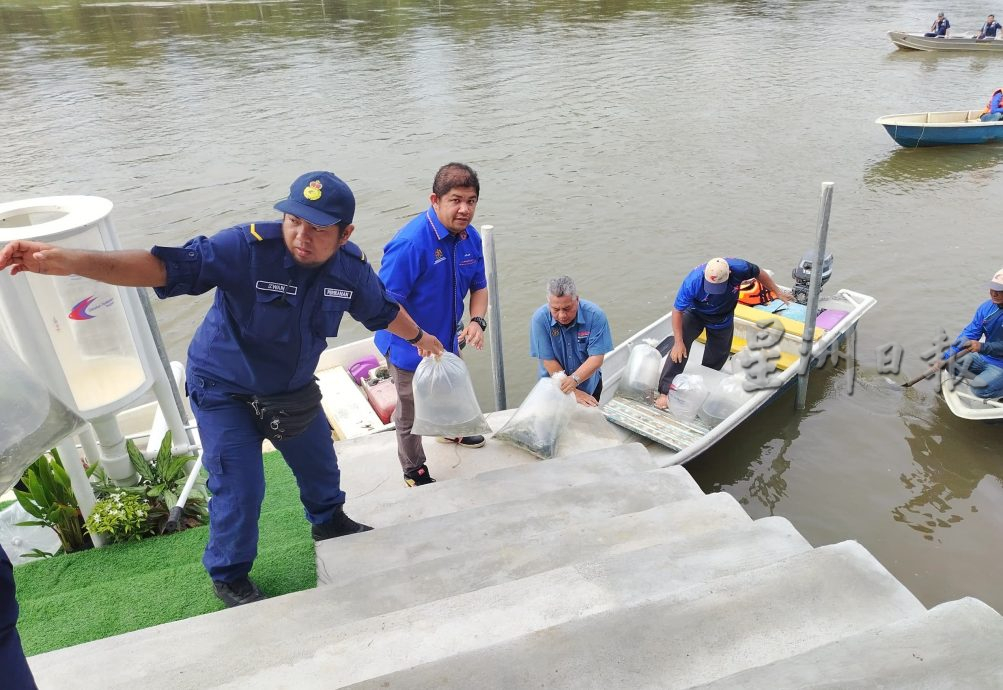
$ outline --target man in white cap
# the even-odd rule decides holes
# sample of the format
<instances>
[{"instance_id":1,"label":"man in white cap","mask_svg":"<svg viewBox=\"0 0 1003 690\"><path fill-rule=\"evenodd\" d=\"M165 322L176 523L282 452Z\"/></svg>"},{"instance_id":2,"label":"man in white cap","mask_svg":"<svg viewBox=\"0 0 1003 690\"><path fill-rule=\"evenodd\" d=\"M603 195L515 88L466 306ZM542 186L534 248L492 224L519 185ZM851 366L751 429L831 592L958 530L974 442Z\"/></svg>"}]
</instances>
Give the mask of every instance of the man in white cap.
<instances>
[{"instance_id":1,"label":"man in white cap","mask_svg":"<svg viewBox=\"0 0 1003 690\"><path fill-rule=\"evenodd\" d=\"M1003 269L999 269L989 283L989 299L978 307L972 320L959 335L954 346L944 353L945 359L959 352L964 353L956 362L953 368L955 375L968 377L972 392L978 397L985 399L1003 398Z\"/></svg>"},{"instance_id":2,"label":"man in white cap","mask_svg":"<svg viewBox=\"0 0 1003 690\"><path fill-rule=\"evenodd\" d=\"M664 365L658 387L659 395L654 405L662 409L668 408L668 395L673 379L685 369L691 344L705 329L707 335L702 362L703 366L718 370L724 366L730 353L734 327L733 314L738 303L740 286L743 281L757 278L764 287L786 302L791 300L790 293L779 288L770 275L756 265L742 259L732 258L714 258L693 269L683 280L674 303L672 317L673 336L670 340L671 349Z\"/></svg>"}]
</instances>

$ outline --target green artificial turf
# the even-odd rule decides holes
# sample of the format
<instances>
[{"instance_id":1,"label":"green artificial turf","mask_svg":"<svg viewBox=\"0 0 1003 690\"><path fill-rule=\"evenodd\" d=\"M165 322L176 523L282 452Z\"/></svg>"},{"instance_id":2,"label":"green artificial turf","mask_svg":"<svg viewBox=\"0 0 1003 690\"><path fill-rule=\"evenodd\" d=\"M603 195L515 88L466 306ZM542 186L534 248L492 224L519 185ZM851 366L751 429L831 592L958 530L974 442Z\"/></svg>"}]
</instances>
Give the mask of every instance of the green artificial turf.
<instances>
[{"instance_id":1,"label":"green artificial turf","mask_svg":"<svg viewBox=\"0 0 1003 690\"><path fill-rule=\"evenodd\" d=\"M213 594L212 584L200 561L208 536L208 526L173 534L55 557L17 566L14 570L20 613L18 627L26 655L31 655L222 609L223 605ZM259 552L251 575L264 592L273 596L316 587L315 550L293 475L277 451L265 456L266 496L261 510Z\"/></svg>"}]
</instances>

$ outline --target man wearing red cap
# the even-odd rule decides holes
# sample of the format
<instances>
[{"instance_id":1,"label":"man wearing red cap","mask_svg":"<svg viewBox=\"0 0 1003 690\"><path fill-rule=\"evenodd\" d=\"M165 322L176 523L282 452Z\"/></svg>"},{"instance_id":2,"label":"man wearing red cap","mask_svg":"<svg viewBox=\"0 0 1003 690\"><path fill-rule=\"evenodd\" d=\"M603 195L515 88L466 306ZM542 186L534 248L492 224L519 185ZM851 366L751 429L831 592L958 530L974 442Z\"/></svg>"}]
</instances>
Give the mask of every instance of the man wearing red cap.
<instances>
[{"instance_id":1,"label":"man wearing red cap","mask_svg":"<svg viewBox=\"0 0 1003 690\"><path fill-rule=\"evenodd\" d=\"M954 346L944 353L945 359L959 352L964 353L953 366L954 375L968 378L973 393L979 398L994 399L1003 397L1003 268L993 276L988 285L990 298L978 307L972 320L959 335Z\"/></svg>"},{"instance_id":2,"label":"man wearing red cap","mask_svg":"<svg viewBox=\"0 0 1003 690\"><path fill-rule=\"evenodd\" d=\"M188 349L186 388L199 426L203 465L208 473L210 534L203 560L218 596L228 608L257 601L265 596L248 576L257 554L258 520L265 487L261 450L264 437L272 441L294 473L315 541L370 530L344 514L339 466L314 375L321 353L347 313L371 330L386 329L410 341L421 353L436 354L443 350L437 337L425 333L389 296L362 251L348 240L354 231L355 198L347 184L328 171L307 172L292 183L288 197L274 205L284 215L281 221L248 223L192 239L182 247L154 247L150 250L94 252L25 241L10 242L0 253L0 268L56 275L78 275L120 286L153 287L160 298L185 294L196 295L215 289L215 299ZM277 400L295 414L282 418L261 415Z\"/></svg>"},{"instance_id":3,"label":"man wearing red cap","mask_svg":"<svg viewBox=\"0 0 1003 690\"><path fill-rule=\"evenodd\" d=\"M740 286L743 281L757 278L764 287L786 302L791 300L790 294L780 289L769 274L750 262L734 258L715 258L696 267L684 278L675 300L672 315L673 336L670 340L671 349L664 365L658 387L659 395L654 404L662 409L668 408L668 395L673 379L684 370L688 359L689 348L700 333L706 330L706 342L702 362L703 366L718 370L724 366L730 353L734 328L733 314L738 303Z\"/></svg>"}]
</instances>

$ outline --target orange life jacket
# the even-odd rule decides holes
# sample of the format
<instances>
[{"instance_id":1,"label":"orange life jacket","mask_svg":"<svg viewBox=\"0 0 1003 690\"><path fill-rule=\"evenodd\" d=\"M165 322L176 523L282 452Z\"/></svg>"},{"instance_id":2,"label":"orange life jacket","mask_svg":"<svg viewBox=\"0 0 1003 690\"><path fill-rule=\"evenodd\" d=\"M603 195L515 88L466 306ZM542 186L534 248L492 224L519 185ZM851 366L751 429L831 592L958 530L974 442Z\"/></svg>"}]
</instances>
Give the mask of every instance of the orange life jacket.
<instances>
[{"instance_id":1,"label":"orange life jacket","mask_svg":"<svg viewBox=\"0 0 1003 690\"><path fill-rule=\"evenodd\" d=\"M997 93L1003 93L1003 87L994 91L991 96L987 104L982 112L983 115L988 114L991 110L993 97L994 99ZM1000 103L1003 105L1003 102Z\"/></svg>"},{"instance_id":2,"label":"orange life jacket","mask_svg":"<svg viewBox=\"0 0 1003 690\"><path fill-rule=\"evenodd\" d=\"M744 281L740 284L739 297L739 302L750 306L763 305L767 304L777 297L768 289L763 286L755 277Z\"/></svg>"}]
</instances>

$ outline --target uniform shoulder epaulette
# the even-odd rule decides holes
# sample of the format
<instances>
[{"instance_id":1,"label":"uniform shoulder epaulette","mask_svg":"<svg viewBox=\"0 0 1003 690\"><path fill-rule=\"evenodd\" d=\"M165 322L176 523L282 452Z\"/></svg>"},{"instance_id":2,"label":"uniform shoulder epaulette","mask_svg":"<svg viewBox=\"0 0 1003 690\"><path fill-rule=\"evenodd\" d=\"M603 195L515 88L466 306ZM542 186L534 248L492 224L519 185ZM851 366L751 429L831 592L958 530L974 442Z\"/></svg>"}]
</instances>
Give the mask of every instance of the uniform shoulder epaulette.
<instances>
[{"instance_id":1,"label":"uniform shoulder epaulette","mask_svg":"<svg viewBox=\"0 0 1003 690\"><path fill-rule=\"evenodd\" d=\"M243 227L245 240L250 244L272 239L282 239L282 224L278 222L258 222L248 224Z\"/></svg>"},{"instance_id":2,"label":"uniform shoulder epaulette","mask_svg":"<svg viewBox=\"0 0 1003 690\"><path fill-rule=\"evenodd\" d=\"M357 245L350 241L341 247L341 251L352 257L357 259L363 263L367 263L367 258L364 251Z\"/></svg>"}]
</instances>

